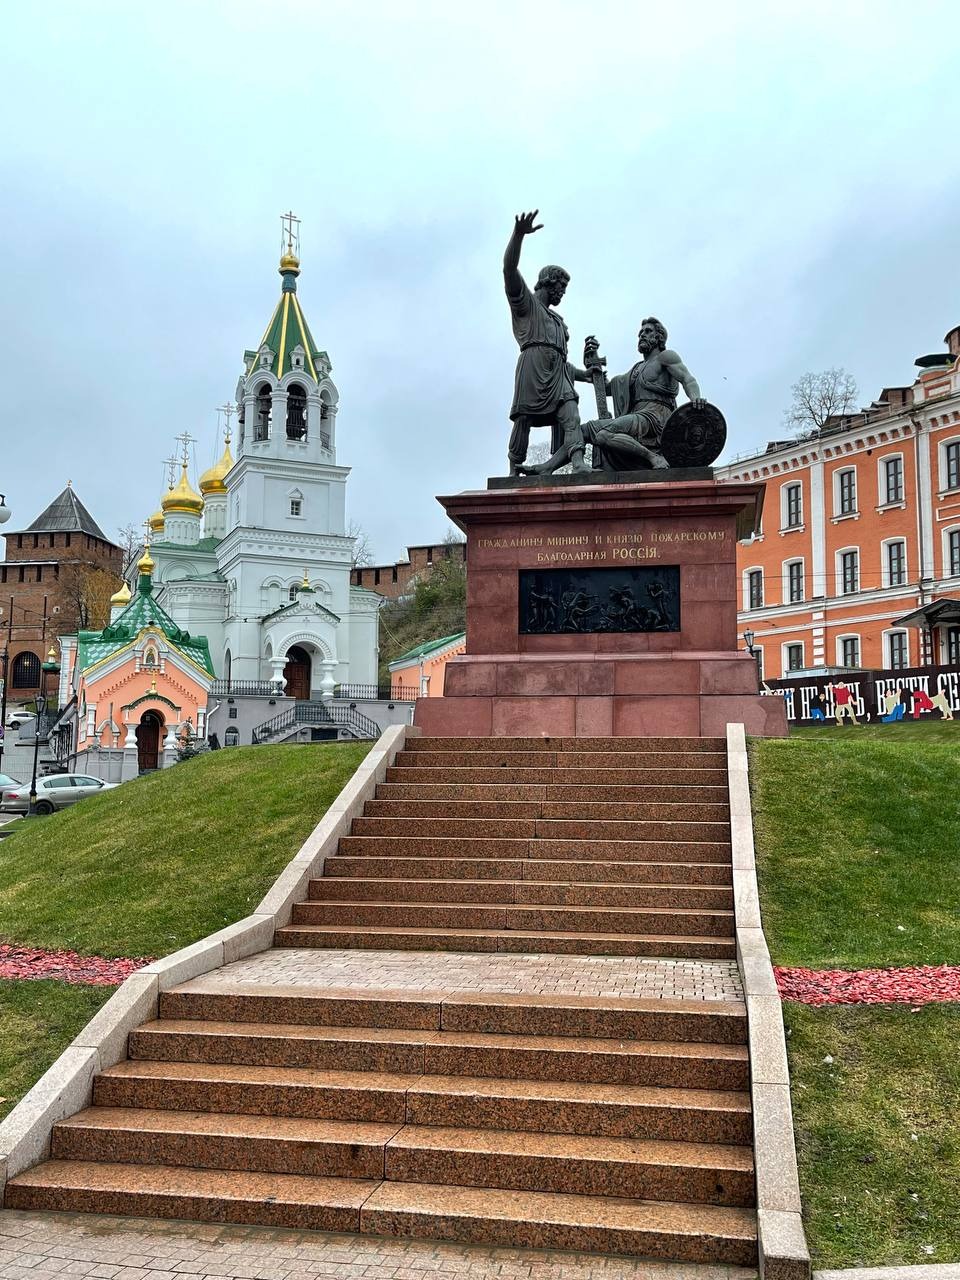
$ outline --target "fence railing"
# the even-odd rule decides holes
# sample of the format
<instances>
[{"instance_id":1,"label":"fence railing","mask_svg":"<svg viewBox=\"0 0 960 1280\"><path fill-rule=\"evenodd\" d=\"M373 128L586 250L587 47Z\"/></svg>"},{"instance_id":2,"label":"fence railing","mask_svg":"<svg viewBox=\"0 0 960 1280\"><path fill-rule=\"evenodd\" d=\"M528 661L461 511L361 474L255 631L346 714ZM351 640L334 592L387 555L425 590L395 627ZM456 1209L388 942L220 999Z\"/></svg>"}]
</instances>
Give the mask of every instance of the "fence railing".
<instances>
[{"instance_id":1,"label":"fence railing","mask_svg":"<svg viewBox=\"0 0 960 1280\"><path fill-rule=\"evenodd\" d=\"M360 737L374 739L380 737L381 729L375 721L356 710L334 704L300 701L276 715L253 730L252 738L253 744L263 744L283 733L303 725L310 725L349 728Z\"/></svg>"},{"instance_id":2,"label":"fence railing","mask_svg":"<svg viewBox=\"0 0 960 1280\"><path fill-rule=\"evenodd\" d=\"M419 695L415 686L399 686L393 687L388 684L342 684L335 687L334 698L341 700L415 701Z\"/></svg>"},{"instance_id":3,"label":"fence railing","mask_svg":"<svg viewBox=\"0 0 960 1280\"><path fill-rule=\"evenodd\" d=\"M277 686L269 681L251 680L215 679L210 690L212 696L245 695L279 697Z\"/></svg>"}]
</instances>

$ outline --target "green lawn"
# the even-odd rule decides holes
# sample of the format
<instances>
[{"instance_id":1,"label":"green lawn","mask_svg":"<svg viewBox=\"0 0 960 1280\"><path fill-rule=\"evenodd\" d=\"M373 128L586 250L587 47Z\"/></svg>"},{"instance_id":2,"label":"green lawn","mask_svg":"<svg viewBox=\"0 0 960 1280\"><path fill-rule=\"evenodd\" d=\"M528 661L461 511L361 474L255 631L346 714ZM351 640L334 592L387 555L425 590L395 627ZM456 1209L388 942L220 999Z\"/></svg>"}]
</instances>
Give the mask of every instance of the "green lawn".
<instances>
[{"instance_id":1,"label":"green lawn","mask_svg":"<svg viewBox=\"0 0 960 1280\"><path fill-rule=\"evenodd\" d=\"M960 723L907 724L798 730L786 740L751 741L751 780L764 927L775 963L819 969L960 963L960 878L957 874L960 800ZM896 1006L808 1007L787 1002L784 1009L805 1223L815 1267L948 1262L960 1259L960 1005Z\"/></svg>"},{"instance_id":2,"label":"green lawn","mask_svg":"<svg viewBox=\"0 0 960 1280\"><path fill-rule=\"evenodd\" d=\"M111 995L114 988L77 986L49 980L32 981L0 981L0 1119L7 1114Z\"/></svg>"},{"instance_id":3,"label":"green lawn","mask_svg":"<svg viewBox=\"0 0 960 1280\"><path fill-rule=\"evenodd\" d=\"M784 1008L805 1222L815 1268L960 1262L960 1005L927 1005L913 1014L908 1006L810 1007L786 1003Z\"/></svg>"},{"instance_id":4,"label":"green lawn","mask_svg":"<svg viewBox=\"0 0 960 1280\"><path fill-rule=\"evenodd\" d=\"M0 940L109 956L161 956L247 915L320 818L366 754L369 743L235 748L207 754L139 779L55 815L16 823L14 834L0 842Z\"/></svg>"},{"instance_id":5,"label":"green lawn","mask_svg":"<svg viewBox=\"0 0 960 1280\"><path fill-rule=\"evenodd\" d=\"M960 822L960 723L802 729L784 740L755 740L750 743L752 789L763 917L774 963L813 968L854 968L960 962L960 876L957 872Z\"/></svg>"}]
</instances>

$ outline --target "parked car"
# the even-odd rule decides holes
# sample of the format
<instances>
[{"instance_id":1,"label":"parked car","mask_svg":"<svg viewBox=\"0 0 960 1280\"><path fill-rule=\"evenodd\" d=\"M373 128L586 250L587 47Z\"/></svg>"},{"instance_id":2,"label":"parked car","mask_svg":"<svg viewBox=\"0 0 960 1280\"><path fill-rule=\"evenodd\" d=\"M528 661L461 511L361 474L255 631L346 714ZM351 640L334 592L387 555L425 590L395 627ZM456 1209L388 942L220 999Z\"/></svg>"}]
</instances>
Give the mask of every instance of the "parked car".
<instances>
[{"instance_id":1,"label":"parked car","mask_svg":"<svg viewBox=\"0 0 960 1280\"><path fill-rule=\"evenodd\" d=\"M67 773L38 778L36 783L37 795L36 811L41 814L48 814L75 803L89 795L115 787L120 784L106 782L93 776ZM23 784L9 789L5 787L0 792L0 812L25 813L29 811L30 784Z\"/></svg>"},{"instance_id":2,"label":"parked car","mask_svg":"<svg viewBox=\"0 0 960 1280\"><path fill-rule=\"evenodd\" d=\"M7 716L7 727L18 730L26 723L35 718L35 713L19 710L14 710Z\"/></svg>"},{"instance_id":3,"label":"parked car","mask_svg":"<svg viewBox=\"0 0 960 1280\"><path fill-rule=\"evenodd\" d=\"M21 783L9 775L0 772L0 794L6 790L20 787Z\"/></svg>"}]
</instances>

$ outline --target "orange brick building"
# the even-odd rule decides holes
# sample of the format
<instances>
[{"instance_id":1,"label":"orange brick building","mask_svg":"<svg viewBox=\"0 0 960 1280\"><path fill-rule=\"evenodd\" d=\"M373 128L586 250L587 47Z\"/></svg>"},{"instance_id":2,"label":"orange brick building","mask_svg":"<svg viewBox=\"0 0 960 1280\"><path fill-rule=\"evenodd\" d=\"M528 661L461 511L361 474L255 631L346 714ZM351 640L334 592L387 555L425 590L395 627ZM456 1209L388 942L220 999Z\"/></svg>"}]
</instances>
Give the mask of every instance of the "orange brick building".
<instances>
[{"instance_id":1,"label":"orange brick building","mask_svg":"<svg viewBox=\"0 0 960 1280\"><path fill-rule=\"evenodd\" d=\"M945 336L948 351L918 358L919 375L911 386L886 387L868 408L830 421L822 429L800 439L773 442L762 452L717 469L718 479L766 481L766 495L760 533L739 545L740 633L753 630L764 679L776 679L793 671L827 667L902 668L927 664L960 664L960 628L955 621L921 627L900 625L902 617L937 600L960 597L960 325Z\"/></svg>"}]
</instances>

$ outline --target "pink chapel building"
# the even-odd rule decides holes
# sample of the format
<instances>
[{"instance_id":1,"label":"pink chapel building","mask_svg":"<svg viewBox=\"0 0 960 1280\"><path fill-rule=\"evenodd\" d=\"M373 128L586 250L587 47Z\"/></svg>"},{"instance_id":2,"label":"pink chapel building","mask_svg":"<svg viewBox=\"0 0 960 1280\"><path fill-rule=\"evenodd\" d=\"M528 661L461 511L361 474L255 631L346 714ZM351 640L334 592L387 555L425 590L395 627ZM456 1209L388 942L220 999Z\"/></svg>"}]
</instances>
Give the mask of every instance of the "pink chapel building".
<instances>
[{"instance_id":1,"label":"pink chapel building","mask_svg":"<svg viewBox=\"0 0 960 1280\"><path fill-rule=\"evenodd\" d=\"M73 735L67 751L63 753L70 769L117 782L176 763L178 748L189 738L205 739L208 697L215 677L207 639L184 632L155 600L152 577L155 566L148 548L138 563L138 585L133 595L125 584L111 599L111 621L102 631L84 631L61 639L60 701L68 709L61 717L61 730Z\"/></svg>"}]
</instances>

